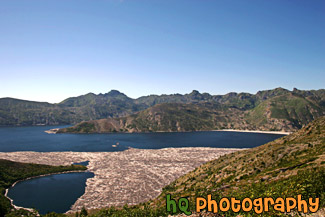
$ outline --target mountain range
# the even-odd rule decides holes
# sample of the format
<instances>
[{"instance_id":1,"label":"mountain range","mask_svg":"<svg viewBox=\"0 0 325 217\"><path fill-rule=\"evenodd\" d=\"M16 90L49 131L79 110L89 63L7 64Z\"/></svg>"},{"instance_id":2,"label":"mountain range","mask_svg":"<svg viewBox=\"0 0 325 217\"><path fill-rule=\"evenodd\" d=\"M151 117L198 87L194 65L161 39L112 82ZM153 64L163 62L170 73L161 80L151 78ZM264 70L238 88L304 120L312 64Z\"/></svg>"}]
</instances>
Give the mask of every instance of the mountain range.
<instances>
[{"instance_id":1,"label":"mountain range","mask_svg":"<svg viewBox=\"0 0 325 217\"><path fill-rule=\"evenodd\" d=\"M234 129L267 130L279 130L290 131L301 128L309 122L325 114L325 90L303 90L293 89L292 91L281 88L260 91L255 94L245 93L236 93L232 92L224 95L211 95L207 93L201 93L194 90L190 94L151 95L133 99L115 89L105 94L97 94L90 93L81 96L69 98L59 103L55 104L44 102L37 102L8 98L0 98L0 126L60 125L71 124L78 124L60 132L68 132L82 133L125 132L189 131L222 129L229 128Z\"/></svg>"}]
</instances>

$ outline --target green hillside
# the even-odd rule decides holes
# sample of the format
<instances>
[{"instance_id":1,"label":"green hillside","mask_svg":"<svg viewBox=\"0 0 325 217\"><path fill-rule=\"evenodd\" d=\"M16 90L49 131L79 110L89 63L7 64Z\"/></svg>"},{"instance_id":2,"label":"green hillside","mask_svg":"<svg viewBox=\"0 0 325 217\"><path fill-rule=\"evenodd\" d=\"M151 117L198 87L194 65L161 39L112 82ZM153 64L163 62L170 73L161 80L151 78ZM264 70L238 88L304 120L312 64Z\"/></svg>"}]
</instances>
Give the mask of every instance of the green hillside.
<instances>
[{"instance_id":1,"label":"green hillside","mask_svg":"<svg viewBox=\"0 0 325 217\"><path fill-rule=\"evenodd\" d=\"M253 109L248 111L248 113L245 118L252 127L269 129L278 130L284 129L289 131L292 129L299 129L311 121L321 116L323 116L325 111L323 107L320 102L310 98L301 96L301 95L294 93L288 93L281 95L270 98L262 102L257 106Z\"/></svg>"}]
</instances>

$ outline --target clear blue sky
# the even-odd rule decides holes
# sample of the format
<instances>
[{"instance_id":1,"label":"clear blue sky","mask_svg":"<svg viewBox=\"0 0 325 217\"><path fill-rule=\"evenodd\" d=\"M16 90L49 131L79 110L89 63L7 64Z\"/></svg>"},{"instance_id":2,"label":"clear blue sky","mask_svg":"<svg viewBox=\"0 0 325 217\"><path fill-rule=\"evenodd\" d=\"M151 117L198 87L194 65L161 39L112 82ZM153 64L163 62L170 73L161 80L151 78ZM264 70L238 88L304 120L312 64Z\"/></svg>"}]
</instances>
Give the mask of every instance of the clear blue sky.
<instances>
[{"instance_id":1,"label":"clear blue sky","mask_svg":"<svg viewBox=\"0 0 325 217\"><path fill-rule=\"evenodd\" d=\"M41 101L58 102L70 96L76 96L90 92L96 93L105 93L112 89L116 89L134 98L144 95L155 94L188 93L194 89L213 94L224 94L231 91L255 93L259 90L270 89L280 86L289 89L296 87L300 89L316 89L325 88L325 0L297 0L239 0L235 1L215 0L93 0L0 0L0 97L11 97Z\"/></svg>"}]
</instances>

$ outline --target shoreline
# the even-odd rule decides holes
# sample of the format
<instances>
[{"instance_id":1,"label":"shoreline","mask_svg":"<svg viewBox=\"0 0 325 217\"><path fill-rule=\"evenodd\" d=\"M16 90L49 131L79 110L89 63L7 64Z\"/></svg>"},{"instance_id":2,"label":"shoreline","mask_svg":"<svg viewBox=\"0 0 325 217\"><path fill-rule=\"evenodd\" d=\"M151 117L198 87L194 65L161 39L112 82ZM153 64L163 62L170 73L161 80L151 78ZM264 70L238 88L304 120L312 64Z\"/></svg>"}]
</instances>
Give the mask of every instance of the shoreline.
<instances>
[{"instance_id":1,"label":"shoreline","mask_svg":"<svg viewBox=\"0 0 325 217\"><path fill-rule=\"evenodd\" d=\"M62 128L56 128L52 129L44 131L45 133L50 134L125 134L144 133L184 133L203 132L214 132L218 131L222 132L234 132L253 133L271 134L288 135L294 132L278 131L273 131L253 130L244 130L228 129L212 130L208 130L188 131L165 131L145 132L128 132L130 131L124 132L101 132L87 133L73 132L57 133L60 129L64 129Z\"/></svg>"},{"instance_id":2,"label":"shoreline","mask_svg":"<svg viewBox=\"0 0 325 217\"><path fill-rule=\"evenodd\" d=\"M57 134L58 130L62 128L52 128L54 129L45 130L44 132L48 134Z\"/></svg>"},{"instance_id":3,"label":"shoreline","mask_svg":"<svg viewBox=\"0 0 325 217\"><path fill-rule=\"evenodd\" d=\"M35 210L31 208L22 207L18 206L13 203L13 199L12 199L9 197L8 197L7 193L8 195L9 188L7 189L5 189L5 195L4 193L5 198L7 198L10 202L12 207L17 210L23 209L31 212L35 212ZM17 182L20 182L18 181L14 183L10 188L14 186ZM20 180L23 181L25 180Z\"/></svg>"},{"instance_id":4,"label":"shoreline","mask_svg":"<svg viewBox=\"0 0 325 217\"><path fill-rule=\"evenodd\" d=\"M220 130L213 130L211 131L216 131L231 132L237 132L252 133L259 133L270 134L274 134L289 135L293 133L293 132L277 131L269 131L253 130L244 130L228 129L224 129Z\"/></svg>"}]
</instances>

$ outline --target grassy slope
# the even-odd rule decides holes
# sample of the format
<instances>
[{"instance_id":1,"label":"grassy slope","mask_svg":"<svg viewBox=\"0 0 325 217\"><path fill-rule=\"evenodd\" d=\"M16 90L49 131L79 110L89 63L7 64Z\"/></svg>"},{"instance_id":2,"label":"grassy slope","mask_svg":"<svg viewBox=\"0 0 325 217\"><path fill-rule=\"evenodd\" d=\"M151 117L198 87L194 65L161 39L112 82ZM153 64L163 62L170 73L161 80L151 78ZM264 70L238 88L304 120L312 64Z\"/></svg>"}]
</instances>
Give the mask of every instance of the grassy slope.
<instances>
[{"instance_id":1,"label":"grassy slope","mask_svg":"<svg viewBox=\"0 0 325 217\"><path fill-rule=\"evenodd\" d=\"M6 213L8 214L12 208L9 200L4 197L5 189L10 187L14 182L35 176L52 173L57 173L66 171L81 170L86 170L86 167L78 165L64 166L54 166L34 164L21 163L4 160L0 159L0 212L0 216L4 216Z\"/></svg>"},{"instance_id":2,"label":"grassy slope","mask_svg":"<svg viewBox=\"0 0 325 217\"><path fill-rule=\"evenodd\" d=\"M272 129L272 125L274 130L285 129L289 130L289 128L298 129L305 125L311 121L323 115L324 115L325 109L324 107L314 100L307 97L303 97L298 94L289 93L274 97L264 101L257 106L253 109L249 111L246 117L250 125L257 127L255 128L262 127Z\"/></svg>"}]
</instances>

